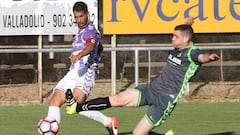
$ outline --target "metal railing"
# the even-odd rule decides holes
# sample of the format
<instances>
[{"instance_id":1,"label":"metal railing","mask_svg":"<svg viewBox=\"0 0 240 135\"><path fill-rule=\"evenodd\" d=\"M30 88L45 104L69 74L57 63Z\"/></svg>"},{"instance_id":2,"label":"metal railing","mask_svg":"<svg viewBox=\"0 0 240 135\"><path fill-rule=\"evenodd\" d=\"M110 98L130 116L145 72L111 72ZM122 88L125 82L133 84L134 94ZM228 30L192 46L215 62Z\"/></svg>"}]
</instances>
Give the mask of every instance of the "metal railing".
<instances>
[{"instance_id":1,"label":"metal railing","mask_svg":"<svg viewBox=\"0 0 240 135\"><path fill-rule=\"evenodd\" d=\"M148 51L148 80L150 80L151 59L151 52L152 50L156 51L157 50L161 51L166 50L170 50L174 48L169 44L135 44L134 46L130 44L117 44L118 47L111 47L111 45L104 45L104 51L110 52L125 51L134 51L135 60L134 63L135 74L134 72L135 78L135 85L138 85L139 81L139 51ZM38 48L38 46L32 47L34 46L23 46L26 48L13 48L10 46L0 46L0 53L36 53L40 54L38 60L38 71L38 76L42 76L42 57L41 53L65 52L70 52L72 48L69 48L65 47L70 45L57 45L52 46L48 45L43 45L44 48ZM195 44L198 45L200 49L207 50L221 50L220 55L221 57L220 62L221 72L223 72L222 67L222 50L231 49L240 49L240 43L236 42L238 43L207 43ZM111 78L112 80L112 94L116 94L116 74L112 74ZM114 67L114 63L116 64L116 55L112 55L113 58L112 59L111 67L113 67L112 69L112 73L116 73L116 65ZM39 87L40 102L42 102L42 96L41 98L42 92L42 79L38 79ZM60 48L63 47L64 46L64 48ZM223 78L222 75L221 78Z\"/></svg>"}]
</instances>

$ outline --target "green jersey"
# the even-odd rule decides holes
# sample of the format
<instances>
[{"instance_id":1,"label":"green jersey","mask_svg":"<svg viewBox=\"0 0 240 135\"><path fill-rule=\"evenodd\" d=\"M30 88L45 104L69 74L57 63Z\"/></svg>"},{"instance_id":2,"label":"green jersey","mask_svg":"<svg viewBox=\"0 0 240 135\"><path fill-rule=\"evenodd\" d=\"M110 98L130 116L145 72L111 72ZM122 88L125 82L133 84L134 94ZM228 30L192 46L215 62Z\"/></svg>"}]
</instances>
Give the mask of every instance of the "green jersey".
<instances>
[{"instance_id":1,"label":"green jersey","mask_svg":"<svg viewBox=\"0 0 240 135\"><path fill-rule=\"evenodd\" d=\"M170 114L174 108L178 100L184 93L188 82L196 73L201 64L198 60L198 56L204 52L200 50L195 46L191 43L188 47L181 50L175 49L171 51L168 57L167 62L161 74L156 78L148 84L136 86L138 87L134 88L140 92L137 106L149 105L150 106L146 114L145 113L145 117L149 122L152 126L157 126L164 122Z\"/></svg>"}]
</instances>

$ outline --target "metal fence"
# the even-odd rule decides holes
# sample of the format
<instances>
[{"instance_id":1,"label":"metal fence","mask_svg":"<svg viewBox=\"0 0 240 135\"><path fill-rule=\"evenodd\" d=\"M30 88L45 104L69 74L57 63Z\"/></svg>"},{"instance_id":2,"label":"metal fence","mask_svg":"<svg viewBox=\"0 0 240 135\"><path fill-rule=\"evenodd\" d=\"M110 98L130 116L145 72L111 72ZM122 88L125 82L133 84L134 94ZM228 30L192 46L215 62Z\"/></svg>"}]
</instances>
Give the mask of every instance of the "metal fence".
<instances>
[{"instance_id":1,"label":"metal fence","mask_svg":"<svg viewBox=\"0 0 240 135\"><path fill-rule=\"evenodd\" d=\"M135 85L138 85L139 81L139 51L148 51L148 80L150 81L151 59L151 51L155 50L153 51L160 50L158 51L170 50L174 48L169 44L135 44L134 46L130 44L118 44L115 46L108 44L109 45L104 45L105 47L104 51L111 52L111 70L112 90L112 94L116 94L116 52L121 51L133 51L134 53L135 58L134 65L134 72ZM52 46L42 45L44 47L32 46L23 46L23 48L14 48L10 46L1 46L0 49L0 53L38 53L38 75L39 95L39 99L41 103L42 101L42 72L43 74L42 68L42 53L66 52L70 52L72 48L67 48L66 45L56 45ZM224 71L222 69L223 65L222 50L233 49L240 49L240 43L203 43L199 44L195 44L198 45L200 49L207 50L221 50L220 53L221 58L220 61L220 65L221 71L222 72ZM221 78L223 79L222 73L221 73ZM59 47L64 47L65 48L61 48Z\"/></svg>"}]
</instances>

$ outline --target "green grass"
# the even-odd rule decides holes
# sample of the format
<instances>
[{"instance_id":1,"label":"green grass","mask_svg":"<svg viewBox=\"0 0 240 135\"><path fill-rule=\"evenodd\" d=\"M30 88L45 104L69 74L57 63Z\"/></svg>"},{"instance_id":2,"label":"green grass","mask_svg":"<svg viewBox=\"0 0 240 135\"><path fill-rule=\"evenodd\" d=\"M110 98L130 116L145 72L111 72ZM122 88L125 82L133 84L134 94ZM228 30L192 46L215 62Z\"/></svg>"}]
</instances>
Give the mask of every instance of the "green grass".
<instances>
[{"instance_id":1,"label":"green grass","mask_svg":"<svg viewBox=\"0 0 240 135\"><path fill-rule=\"evenodd\" d=\"M239 126L240 122L240 104L236 102L232 103L226 102L228 103L184 103L178 104L172 114L163 125L152 130L157 133L163 133L172 128L176 135L240 135L240 130ZM36 135L38 134L36 126L39 119L47 114L47 105L41 105L13 106L6 106L0 105L0 135ZM62 112L61 125L59 135L107 135L107 132L104 127L100 124L94 121L88 119L82 116L76 115L66 116L64 106L61 110ZM103 112L108 115L113 116L117 116L119 119L119 132L123 135L130 135L132 130L136 124L141 118L144 114L147 108L146 106L142 108L115 108L104 110Z\"/></svg>"}]
</instances>

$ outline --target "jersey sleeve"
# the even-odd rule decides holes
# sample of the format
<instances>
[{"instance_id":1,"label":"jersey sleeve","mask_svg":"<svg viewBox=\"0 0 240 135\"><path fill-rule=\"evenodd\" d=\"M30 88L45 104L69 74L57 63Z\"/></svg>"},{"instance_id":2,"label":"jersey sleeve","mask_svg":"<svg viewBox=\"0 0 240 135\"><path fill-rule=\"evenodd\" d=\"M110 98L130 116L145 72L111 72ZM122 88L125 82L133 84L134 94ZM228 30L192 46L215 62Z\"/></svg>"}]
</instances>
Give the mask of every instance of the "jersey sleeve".
<instances>
[{"instance_id":1,"label":"jersey sleeve","mask_svg":"<svg viewBox=\"0 0 240 135\"><path fill-rule=\"evenodd\" d=\"M94 43L98 40L98 36L96 32L97 31L91 30L89 30L85 33L84 38L86 45L93 43Z\"/></svg>"},{"instance_id":2,"label":"jersey sleeve","mask_svg":"<svg viewBox=\"0 0 240 135\"><path fill-rule=\"evenodd\" d=\"M198 57L200 54L204 54L205 52L203 50L197 49L193 49L191 52L191 57L194 62L198 65L201 65L202 63L198 61Z\"/></svg>"}]
</instances>

